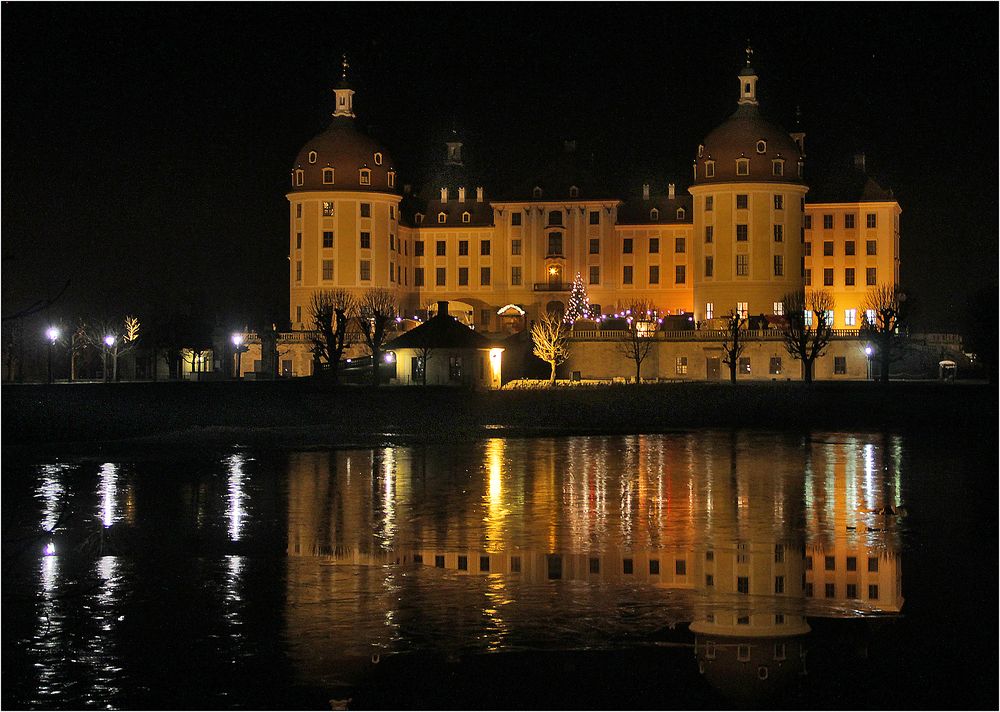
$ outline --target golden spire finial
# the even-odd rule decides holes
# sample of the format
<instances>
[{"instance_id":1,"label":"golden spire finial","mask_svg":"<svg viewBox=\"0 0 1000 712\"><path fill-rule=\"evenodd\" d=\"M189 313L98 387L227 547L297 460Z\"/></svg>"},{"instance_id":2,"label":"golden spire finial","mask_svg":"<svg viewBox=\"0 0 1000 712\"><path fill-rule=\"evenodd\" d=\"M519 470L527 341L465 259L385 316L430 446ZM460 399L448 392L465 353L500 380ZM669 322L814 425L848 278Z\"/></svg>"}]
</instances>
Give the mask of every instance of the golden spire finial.
<instances>
[{"instance_id":1,"label":"golden spire finial","mask_svg":"<svg viewBox=\"0 0 1000 712\"><path fill-rule=\"evenodd\" d=\"M747 45L745 50L746 56L746 65L749 67L751 64L751 59L753 52L753 50L750 43L750 39L748 37L747 41Z\"/></svg>"},{"instance_id":2,"label":"golden spire finial","mask_svg":"<svg viewBox=\"0 0 1000 712\"><path fill-rule=\"evenodd\" d=\"M350 65L349 65L345 52L342 56L342 79L346 81L347 77L347 71Z\"/></svg>"}]
</instances>

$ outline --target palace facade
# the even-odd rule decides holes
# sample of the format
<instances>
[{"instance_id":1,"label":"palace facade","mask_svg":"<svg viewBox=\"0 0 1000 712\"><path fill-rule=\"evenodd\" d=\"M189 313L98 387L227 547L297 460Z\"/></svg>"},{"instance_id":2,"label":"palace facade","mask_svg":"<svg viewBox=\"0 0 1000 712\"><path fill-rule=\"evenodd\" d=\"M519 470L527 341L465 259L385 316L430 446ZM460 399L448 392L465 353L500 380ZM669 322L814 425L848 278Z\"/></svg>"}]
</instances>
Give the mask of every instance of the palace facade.
<instances>
[{"instance_id":1,"label":"palace facade","mask_svg":"<svg viewBox=\"0 0 1000 712\"><path fill-rule=\"evenodd\" d=\"M757 94L758 77L749 57L737 75L736 111L693 148L690 186L638 184L634 196L617 195L605 188L571 141L548 169L501 195L491 196L465 166L462 141L454 132L445 143L442 160L422 187L403 184L390 149L359 130L354 116L355 93L345 74L335 90L335 107L329 127L302 146L289 173L289 333L283 335L282 375L306 375L312 372L307 333L311 330L310 298L320 290L346 289L358 296L373 287L392 290L405 317L427 318L442 300L450 303L450 313L482 333L507 333L521 329L546 310L566 308L575 275L582 275L594 314L612 314L640 300L664 315L679 315L697 329L711 330L732 310L747 316L783 315L783 296L795 290L825 290L834 297L835 307L827 316L842 336L862 324L861 305L871 287L899 282L899 202L866 173L862 155L836 189L811 200L803 131L787 132L763 116ZM866 377L864 359L850 366L824 369L844 377ZM682 374L672 346L666 373ZM715 367L709 362L702 377L714 378ZM608 378L606 363L591 376ZM769 377L789 370L774 369L772 353ZM252 354L244 370L258 368ZM774 338L765 352L781 348Z\"/></svg>"}]
</instances>

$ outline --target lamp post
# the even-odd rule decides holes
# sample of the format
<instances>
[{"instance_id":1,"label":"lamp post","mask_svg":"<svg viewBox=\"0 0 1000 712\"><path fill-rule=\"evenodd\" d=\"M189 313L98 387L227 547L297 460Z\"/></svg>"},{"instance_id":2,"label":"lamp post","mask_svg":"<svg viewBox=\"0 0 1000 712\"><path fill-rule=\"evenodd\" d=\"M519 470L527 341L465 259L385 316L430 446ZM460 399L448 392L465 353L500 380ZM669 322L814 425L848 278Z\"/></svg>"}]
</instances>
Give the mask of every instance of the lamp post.
<instances>
[{"instance_id":1,"label":"lamp post","mask_svg":"<svg viewBox=\"0 0 1000 712\"><path fill-rule=\"evenodd\" d=\"M114 335L109 334L105 336L104 343L106 347L105 368L105 382L110 384L111 380L108 361L112 354L111 348L115 345L116 339Z\"/></svg>"},{"instance_id":2,"label":"lamp post","mask_svg":"<svg viewBox=\"0 0 1000 712\"><path fill-rule=\"evenodd\" d=\"M871 380L872 376L871 367L871 358L873 351L871 345L866 345L865 350L866 357L867 363L867 380Z\"/></svg>"},{"instance_id":3,"label":"lamp post","mask_svg":"<svg viewBox=\"0 0 1000 712\"><path fill-rule=\"evenodd\" d=\"M48 384L53 384L52 358L53 350L55 343L58 339L60 334L59 329L51 325L46 331L46 336L49 340L48 349Z\"/></svg>"},{"instance_id":4,"label":"lamp post","mask_svg":"<svg viewBox=\"0 0 1000 712\"><path fill-rule=\"evenodd\" d=\"M236 375L237 379L242 379L241 368L241 360L243 349L242 350L243 336L239 333L234 333L232 336L232 342L234 345L236 353Z\"/></svg>"}]
</instances>

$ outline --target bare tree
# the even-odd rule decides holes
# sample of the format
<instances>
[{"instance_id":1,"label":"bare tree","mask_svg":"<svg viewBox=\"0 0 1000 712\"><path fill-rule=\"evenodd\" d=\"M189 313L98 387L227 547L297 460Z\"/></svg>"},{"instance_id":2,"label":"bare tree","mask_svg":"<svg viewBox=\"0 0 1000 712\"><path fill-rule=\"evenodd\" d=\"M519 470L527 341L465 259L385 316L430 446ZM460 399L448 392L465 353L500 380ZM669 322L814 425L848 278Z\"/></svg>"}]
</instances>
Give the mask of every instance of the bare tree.
<instances>
[{"instance_id":1,"label":"bare tree","mask_svg":"<svg viewBox=\"0 0 1000 712\"><path fill-rule=\"evenodd\" d=\"M569 346L568 342L570 328L564 321L560 313L553 311L546 311L531 328L534 355L550 364L551 370L549 385L554 385L556 376L556 369L558 365L566 361L569 355Z\"/></svg>"},{"instance_id":2,"label":"bare tree","mask_svg":"<svg viewBox=\"0 0 1000 712\"><path fill-rule=\"evenodd\" d=\"M344 350L353 342L356 332L351 326L351 319L357 308L357 301L350 291L343 289L332 289L313 292L309 308L314 330L311 335L312 351L317 360L329 364L330 375L333 382L338 383L339 368Z\"/></svg>"},{"instance_id":3,"label":"bare tree","mask_svg":"<svg viewBox=\"0 0 1000 712\"><path fill-rule=\"evenodd\" d=\"M80 352L92 348L100 352L104 360L105 382L118 381L118 360L120 356L130 352L138 345L141 328L139 318L131 314L119 319L89 319L81 320L74 339L75 351Z\"/></svg>"},{"instance_id":4,"label":"bare tree","mask_svg":"<svg viewBox=\"0 0 1000 712\"><path fill-rule=\"evenodd\" d=\"M615 343L616 351L621 355L632 360L635 364L637 385L641 384L641 365L652 350L656 342L655 338L657 323L650 304L643 300L634 300L625 305L621 311L626 314L625 320L628 328L618 333Z\"/></svg>"},{"instance_id":5,"label":"bare tree","mask_svg":"<svg viewBox=\"0 0 1000 712\"><path fill-rule=\"evenodd\" d=\"M372 381L375 386L379 386L379 369L383 346L390 331L394 327L398 311L398 303L392 291L382 288L373 288L366 291L359 301L358 308L359 313L358 318L359 329L365 344L372 358Z\"/></svg>"},{"instance_id":6,"label":"bare tree","mask_svg":"<svg viewBox=\"0 0 1000 712\"><path fill-rule=\"evenodd\" d=\"M737 381L737 375L738 361L746 347L744 335L747 325L747 318L738 312L731 310L726 317L726 335L723 341L724 356L722 362L730 368L730 379L734 385Z\"/></svg>"},{"instance_id":7,"label":"bare tree","mask_svg":"<svg viewBox=\"0 0 1000 712\"><path fill-rule=\"evenodd\" d=\"M832 322L827 319L827 313L833 309L834 299L830 293L822 290L813 292L807 297L804 291L800 289L786 294L782 298L785 315L785 323L782 329L785 347L792 359L801 360L803 365L803 378L808 384L813 380L815 360L824 354L832 338Z\"/></svg>"},{"instance_id":8,"label":"bare tree","mask_svg":"<svg viewBox=\"0 0 1000 712\"><path fill-rule=\"evenodd\" d=\"M900 360L903 356L903 349L906 339L905 329L906 319L906 295L896 286L885 284L873 288L868 293L862 306L863 314L859 335L864 339L868 339L874 342L880 371L880 380L884 383L888 383L890 364L894 361Z\"/></svg>"}]
</instances>

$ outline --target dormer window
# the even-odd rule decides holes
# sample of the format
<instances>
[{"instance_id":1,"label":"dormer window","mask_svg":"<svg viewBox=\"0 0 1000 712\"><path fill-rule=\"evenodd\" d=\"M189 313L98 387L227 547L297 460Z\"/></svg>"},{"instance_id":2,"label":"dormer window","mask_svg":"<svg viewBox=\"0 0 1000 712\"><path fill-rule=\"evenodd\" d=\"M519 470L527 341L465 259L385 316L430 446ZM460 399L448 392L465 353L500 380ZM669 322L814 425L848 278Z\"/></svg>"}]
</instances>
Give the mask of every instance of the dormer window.
<instances>
[{"instance_id":1,"label":"dormer window","mask_svg":"<svg viewBox=\"0 0 1000 712\"><path fill-rule=\"evenodd\" d=\"M414 218L416 224L420 224L423 222L424 216L423 214L417 213Z\"/></svg>"},{"instance_id":2,"label":"dormer window","mask_svg":"<svg viewBox=\"0 0 1000 712\"><path fill-rule=\"evenodd\" d=\"M659 221L659 213L658 209L654 208L650 210L649 217L651 221Z\"/></svg>"},{"instance_id":3,"label":"dormer window","mask_svg":"<svg viewBox=\"0 0 1000 712\"><path fill-rule=\"evenodd\" d=\"M542 196L542 189L537 186L533 188L533 197L536 198L541 198Z\"/></svg>"},{"instance_id":4,"label":"dormer window","mask_svg":"<svg viewBox=\"0 0 1000 712\"><path fill-rule=\"evenodd\" d=\"M710 160L705 162L705 178L711 178L715 177L715 162Z\"/></svg>"},{"instance_id":5,"label":"dormer window","mask_svg":"<svg viewBox=\"0 0 1000 712\"><path fill-rule=\"evenodd\" d=\"M759 140L756 145L756 152L759 154L764 154L767 149L767 145L765 140Z\"/></svg>"},{"instance_id":6,"label":"dormer window","mask_svg":"<svg viewBox=\"0 0 1000 712\"><path fill-rule=\"evenodd\" d=\"M749 175L749 159L737 159L736 164L736 172L738 176L745 176Z\"/></svg>"},{"instance_id":7,"label":"dormer window","mask_svg":"<svg viewBox=\"0 0 1000 712\"><path fill-rule=\"evenodd\" d=\"M681 220L685 219L686 212L685 212L684 208L678 208L676 212L676 219Z\"/></svg>"},{"instance_id":8,"label":"dormer window","mask_svg":"<svg viewBox=\"0 0 1000 712\"><path fill-rule=\"evenodd\" d=\"M395 181L396 175L394 171L390 170L388 173L388 187L395 187Z\"/></svg>"},{"instance_id":9,"label":"dormer window","mask_svg":"<svg viewBox=\"0 0 1000 712\"><path fill-rule=\"evenodd\" d=\"M461 218L463 223L470 223L471 221L471 214L467 211L462 213L462 218Z\"/></svg>"},{"instance_id":10,"label":"dormer window","mask_svg":"<svg viewBox=\"0 0 1000 712\"><path fill-rule=\"evenodd\" d=\"M304 171L301 169L296 169L294 176L295 186L299 187L303 185L304 179Z\"/></svg>"},{"instance_id":11,"label":"dormer window","mask_svg":"<svg viewBox=\"0 0 1000 712\"><path fill-rule=\"evenodd\" d=\"M308 155L308 161L311 165L312 164L316 163L317 157L317 153L314 151L310 151Z\"/></svg>"},{"instance_id":12,"label":"dormer window","mask_svg":"<svg viewBox=\"0 0 1000 712\"><path fill-rule=\"evenodd\" d=\"M698 158L699 158L703 157L704 151L704 146L705 145L701 144L698 146L698 150L697 154Z\"/></svg>"},{"instance_id":13,"label":"dormer window","mask_svg":"<svg viewBox=\"0 0 1000 712\"><path fill-rule=\"evenodd\" d=\"M579 190L577 186L571 186L569 190L569 194L571 198L575 198L579 197Z\"/></svg>"},{"instance_id":14,"label":"dormer window","mask_svg":"<svg viewBox=\"0 0 1000 712\"><path fill-rule=\"evenodd\" d=\"M446 223L447 218L447 214L444 212L439 212L437 218L437 223L442 224Z\"/></svg>"},{"instance_id":15,"label":"dormer window","mask_svg":"<svg viewBox=\"0 0 1000 712\"><path fill-rule=\"evenodd\" d=\"M797 169L798 177L801 178L803 177L804 169L804 165L802 161L799 161L797 165Z\"/></svg>"},{"instance_id":16,"label":"dormer window","mask_svg":"<svg viewBox=\"0 0 1000 712\"><path fill-rule=\"evenodd\" d=\"M361 169L359 172L359 179L360 185L371 185L371 173L370 169Z\"/></svg>"},{"instance_id":17,"label":"dormer window","mask_svg":"<svg viewBox=\"0 0 1000 712\"><path fill-rule=\"evenodd\" d=\"M334 184L335 180L335 172L333 168L324 168L322 171L322 182L329 185Z\"/></svg>"},{"instance_id":18,"label":"dormer window","mask_svg":"<svg viewBox=\"0 0 1000 712\"><path fill-rule=\"evenodd\" d=\"M772 176L784 176L784 160L773 160L772 163Z\"/></svg>"},{"instance_id":19,"label":"dormer window","mask_svg":"<svg viewBox=\"0 0 1000 712\"><path fill-rule=\"evenodd\" d=\"M383 156L381 152L377 152L375 153L374 154L374 161L375 165L380 166L382 165L383 160Z\"/></svg>"}]
</instances>

